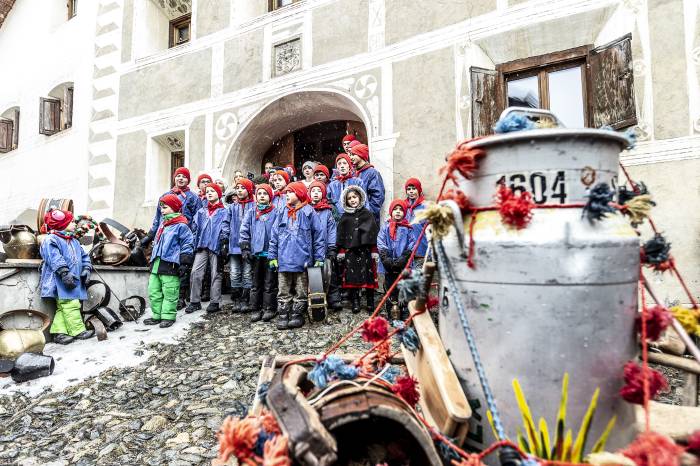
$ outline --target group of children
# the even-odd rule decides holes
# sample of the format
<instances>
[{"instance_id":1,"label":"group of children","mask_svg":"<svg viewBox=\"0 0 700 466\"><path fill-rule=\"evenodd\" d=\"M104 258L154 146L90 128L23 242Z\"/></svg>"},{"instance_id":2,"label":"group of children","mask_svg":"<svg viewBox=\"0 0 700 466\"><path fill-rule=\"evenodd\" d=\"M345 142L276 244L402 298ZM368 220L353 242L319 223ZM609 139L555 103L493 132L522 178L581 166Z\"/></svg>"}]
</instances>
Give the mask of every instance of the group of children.
<instances>
[{"instance_id":1,"label":"group of children","mask_svg":"<svg viewBox=\"0 0 700 466\"><path fill-rule=\"evenodd\" d=\"M143 324L165 328L174 324L179 308L190 314L201 309L203 284L209 283L209 303L205 312L218 312L220 307L224 263L229 265L234 312L251 312L251 322L277 320L277 329L299 328L305 324L308 288L307 267L331 267L331 277L327 297L330 309L341 310L344 294L354 313L360 312L363 289L367 309L374 310L378 273L385 273L387 288L406 266L423 225L412 223L417 211L425 207L421 184L415 177L405 183L406 198L391 201L388 220L381 225L379 217L384 201L385 191L381 175L369 162L369 148L348 134L342 141L345 152L337 156L333 173L324 165L308 162L302 166L303 180L294 182L288 170L266 169L266 180L257 184L244 176L236 176L224 203L224 184L202 174L197 181L199 195L189 189L191 178L188 168L178 168L174 174L172 189L160 197L151 229L141 243L144 248L152 243L148 289L152 314ZM89 258L71 237L69 212L52 211L46 214L50 234L40 250L45 263L42 275L42 296L57 298L58 310L52 329L61 341L92 337L80 320L78 300L85 299L85 284L91 269ZM425 255L427 241L423 238L415 251L418 259ZM77 318L74 309L76 301L78 305Z\"/></svg>"}]
</instances>

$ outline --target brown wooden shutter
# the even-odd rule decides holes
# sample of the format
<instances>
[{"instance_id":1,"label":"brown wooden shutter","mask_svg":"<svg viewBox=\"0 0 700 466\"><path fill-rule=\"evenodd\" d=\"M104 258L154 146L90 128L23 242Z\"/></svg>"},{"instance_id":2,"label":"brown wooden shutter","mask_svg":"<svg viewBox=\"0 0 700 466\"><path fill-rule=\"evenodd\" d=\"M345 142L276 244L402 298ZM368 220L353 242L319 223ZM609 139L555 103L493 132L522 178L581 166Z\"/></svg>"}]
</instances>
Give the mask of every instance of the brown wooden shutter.
<instances>
[{"instance_id":1,"label":"brown wooden shutter","mask_svg":"<svg viewBox=\"0 0 700 466\"><path fill-rule=\"evenodd\" d=\"M5 153L10 151L14 148L12 147L13 141L13 121L8 119L0 119L0 153Z\"/></svg>"},{"instance_id":2,"label":"brown wooden shutter","mask_svg":"<svg viewBox=\"0 0 700 466\"><path fill-rule=\"evenodd\" d=\"M18 147L19 133L20 114L20 110L15 108L14 112L13 131L13 149L16 149Z\"/></svg>"},{"instance_id":3,"label":"brown wooden shutter","mask_svg":"<svg viewBox=\"0 0 700 466\"><path fill-rule=\"evenodd\" d=\"M499 82L500 80L498 71L474 67L471 67L470 71L471 77L471 94L472 100L471 105L472 137L475 137L493 134L493 127L496 123L503 109L503 106L499 91Z\"/></svg>"},{"instance_id":4,"label":"brown wooden shutter","mask_svg":"<svg viewBox=\"0 0 700 466\"><path fill-rule=\"evenodd\" d=\"M40 97L40 115L39 129L40 134L51 135L60 131L60 113L61 103L59 99L47 98Z\"/></svg>"},{"instance_id":5,"label":"brown wooden shutter","mask_svg":"<svg viewBox=\"0 0 700 466\"><path fill-rule=\"evenodd\" d=\"M589 55L590 76L592 87L590 96L591 102L592 126L598 128L602 126L609 126L616 130L637 124L635 102L631 43L631 33L612 42L592 50Z\"/></svg>"},{"instance_id":6,"label":"brown wooden shutter","mask_svg":"<svg viewBox=\"0 0 700 466\"><path fill-rule=\"evenodd\" d=\"M74 87L66 87L64 91L64 110L63 114L64 116L64 129L70 128L72 127L73 107L73 101Z\"/></svg>"}]
</instances>

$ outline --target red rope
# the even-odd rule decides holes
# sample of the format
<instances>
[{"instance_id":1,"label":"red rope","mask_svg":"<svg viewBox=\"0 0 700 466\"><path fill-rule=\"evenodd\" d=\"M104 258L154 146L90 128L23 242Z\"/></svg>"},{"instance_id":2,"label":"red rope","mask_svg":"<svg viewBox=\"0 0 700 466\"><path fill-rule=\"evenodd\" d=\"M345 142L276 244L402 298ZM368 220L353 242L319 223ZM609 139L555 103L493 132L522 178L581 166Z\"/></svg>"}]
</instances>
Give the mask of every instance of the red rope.
<instances>
[{"instance_id":1,"label":"red rope","mask_svg":"<svg viewBox=\"0 0 700 466\"><path fill-rule=\"evenodd\" d=\"M690 300L694 309L698 309L700 307L698 303L695 299L688 287L685 281L677 269L675 264L675 260L671 257L670 262L671 268Z\"/></svg>"},{"instance_id":2,"label":"red rope","mask_svg":"<svg viewBox=\"0 0 700 466\"><path fill-rule=\"evenodd\" d=\"M641 322L641 334L642 356L643 396L643 405L645 416L645 431L650 432L649 393L649 377L648 356L647 333L647 311L644 285L640 279L639 285L641 296L642 315ZM642 273L641 266L640 268L640 277Z\"/></svg>"}]
</instances>

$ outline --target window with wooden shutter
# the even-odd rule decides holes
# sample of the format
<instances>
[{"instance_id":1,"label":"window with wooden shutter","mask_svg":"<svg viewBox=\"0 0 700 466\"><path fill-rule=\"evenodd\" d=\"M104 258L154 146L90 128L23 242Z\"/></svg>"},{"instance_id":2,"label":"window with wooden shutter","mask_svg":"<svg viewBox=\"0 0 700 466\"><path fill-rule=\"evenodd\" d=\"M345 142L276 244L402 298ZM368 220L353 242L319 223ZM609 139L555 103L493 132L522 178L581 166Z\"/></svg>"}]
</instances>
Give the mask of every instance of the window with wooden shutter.
<instances>
[{"instance_id":1,"label":"window with wooden shutter","mask_svg":"<svg viewBox=\"0 0 700 466\"><path fill-rule=\"evenodd\" d=\"M39 130L40 134L49 135L53 135L61 130L61 102L59 99L42 97L40 100L40 110L39 115L40 119L39 124Z\"/></svg>"},{"instance_id":2,"label":"window with wooden shutter","mask_svg":"<svg viewBox=\"0 0 700 466\"><path fill-rule=\"evenodd\" d=\"M476 137L488 135L493 133L493 127L497 121L503 109L502 101L499 90L499 74L496 70L491 70L475 67L470 68L471 82L471 117L472 137Z\"/></svg>"},{"instance_id":3,"label":"window with wooden shutter","mask_svg":"<svg viewBox=\"0 0 700 466\"><path fill-rule=\"evenodd\" d=\"M592 86L592 93L590 101L593 127L609 126L616 130L637 124L634 91L632 60L631 33L612 42L592 50L589 55L589 63Z\"/></svg>"},{"instance_id":4,"label":"window with wooden shutter","mask_svg":"<svg viewBox=\"0 0 700 466\"><path fill-rule=\"evenodd\" d=\"M169 48L189 42L191 33L191 12L170 21Z\"/></svg>"},{"instance_id":5,"label":"window with wooden shutter","mask_svg":"<svg viewBox=\"0 0 700 466\"><path fill-rule=\"evenodd\" d=\"M63 107L64 129L70 128L72 127L73 107L73 103L74 87L66 87L64 90L64 103Z\"/></svg>"},{"instance_id":6,"label":"window with wooden shutter","mask_svg":"<svg viewBox=\"0 0 700 466\"><path fill-rule=\"evenodd\" d=\"M20 111L17 107L14 111L13 128L13 149L16 149L18 147L19 135Z\"/></svg>"},{"instance_id":7,"label":"window with wooden shutter","mask_svg":"<svg viewBox=\"0 0 700 466\"><path fill-rule=\"evenodd\" d=\"M69 20L75 16L77 15L77 6L78 0L68 0L67 3L68 14L68 18Z\"/></svg>"},{"instance_id":8,"label":"window with wooden shutter","mask_svg":"<svg viewBox=\"0 0 700 466\"><path fill-rule=\"evenodd\" d=\"M282 8L298 2L302 0L268 0L268 11L273 11Z\"/></svg>"},{"instance_id":9,"label":"window with wooden shutter","mask_svg":"<svg viewBox=\"0 0 700 466\"><path fill-rule=\"evenodd\" d=\"M13 120L1 118L0 121L0 153L7 153L13 149Z\"/></svg>"}]
</instances>

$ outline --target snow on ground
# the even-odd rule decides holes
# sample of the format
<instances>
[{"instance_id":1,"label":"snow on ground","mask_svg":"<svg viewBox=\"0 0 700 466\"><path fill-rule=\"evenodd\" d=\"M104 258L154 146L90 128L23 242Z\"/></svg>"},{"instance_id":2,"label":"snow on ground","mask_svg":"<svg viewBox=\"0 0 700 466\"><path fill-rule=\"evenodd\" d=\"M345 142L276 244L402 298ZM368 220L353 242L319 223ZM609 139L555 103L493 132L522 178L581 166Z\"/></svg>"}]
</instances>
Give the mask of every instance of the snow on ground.
<instances>
[{"instance_id":1,"label":"snow on ground","mask_svg":"<svg viewBox=\"0 0 700 466\"><path fill-rule=\"evenodd\" d=\"M60 391L69 386L79 383L88 378L94 376L111 367L132 367L144 362L151 354L145 349L148 344L156 342L173 343L186 332L192 323L203 320L205 313L201 311L191 314L180 311L175 324L171 328L162 329L157 326L146 326L141 323L127 322L119 329L108 333L108 339L100 342L96 337L88 340L78 341L65 346L51 343L46 344L43 354L54 356L55 368L53 375L17 384L10 378L0 378L0 394L8 395L19 391L30 396L36 396L45 391ZM140 320L150 317L150 307Z\"/></svg>"}]
</instances>

